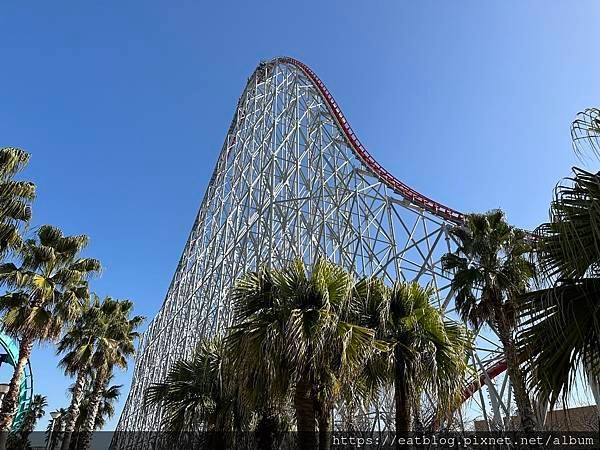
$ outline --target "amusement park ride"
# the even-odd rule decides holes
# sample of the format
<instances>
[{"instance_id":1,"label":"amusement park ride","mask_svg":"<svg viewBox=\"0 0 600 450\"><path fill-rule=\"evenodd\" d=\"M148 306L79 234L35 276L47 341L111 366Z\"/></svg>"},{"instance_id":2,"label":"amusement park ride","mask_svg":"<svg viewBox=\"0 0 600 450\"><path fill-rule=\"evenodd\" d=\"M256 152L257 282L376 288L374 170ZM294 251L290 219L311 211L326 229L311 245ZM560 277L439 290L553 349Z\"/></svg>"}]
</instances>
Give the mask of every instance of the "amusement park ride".
<instances>
[{"instance_id":1,"label":"amusement park ride","mask_svg":"<svg viewBox=\"0 0 600 450\"><path fill-rule=\"evenodd\" d=\"M161 381L175 361L189 356L200 338L224 333L230 323L232 311L227 292L237 277L262 265L280 267L298 257L309 264L320 254L360 276L371 275L381 277L389 283L398 280L417 280L436 289L436 304L448 317L458 320L447 274L442 271L440 257L457 246L447 229L464 223L462 214L421 194L403 183L378 164L360 141L325 85L309 67L294 58L280 57L260 64L248 80L237 107L198 214L162 307L144 334L138 351L132 386L116 431L150 431L160 429L161 411L152 407L142 407L145 390L154 382ZM501 429L513 412L510 380L505 375L506 366L493 329L481 329L476 338L476 351L471 355L472 377L465 380L464 403L455 413L454 422L468 429L475 419L486 420L492 429ZM388 429L393 422L389 398L384 398L364 411L362 420L373 429ZM119 448L134 447L124 432Z\"/></svg>"},{"instance_id":2,"label":"amusement park ride","mask_svg":"<svg viewBox=\"0 0 600 450\"><path fill-rule=\"evenodd\" d=\"M33 380L31 366L29 361L25 368L25 372L20 385L18 397L18 403L17 412L13 421L12 430L18 430L21 426L29 408L33 394ZM14 368L17 362L19 350L17 343L7 335L0 331L0 367L4 364L8 364ZM3 387L9 388L7 384L0 384L0 395L3 396L6 392Z\"/></svg>"}]
</instances>

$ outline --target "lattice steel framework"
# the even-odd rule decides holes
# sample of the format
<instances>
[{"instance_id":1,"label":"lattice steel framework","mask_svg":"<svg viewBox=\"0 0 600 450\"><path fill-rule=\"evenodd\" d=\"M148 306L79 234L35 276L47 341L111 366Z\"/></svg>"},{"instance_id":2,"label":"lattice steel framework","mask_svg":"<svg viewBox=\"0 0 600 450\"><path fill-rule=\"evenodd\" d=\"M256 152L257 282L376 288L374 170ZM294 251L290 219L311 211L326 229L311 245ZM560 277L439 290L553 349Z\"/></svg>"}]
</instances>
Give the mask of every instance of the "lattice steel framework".
<instances>
[{"instance_id":1,"label":"lattice steel framework","mask_svg":"<svg viewBox=\"0 0 600 450\"><path fill-rule=\"evenodd\" d=\"M132 386L117 430L138 431L158 430L160 410L142 407L144 393L150 384L163 379L171 365L180 358L189 356L200 337L223 333L232 318L228 290L237 277L262 265L279 267L295 258L302 258L308 265L320 254L360 275L378 275L390 282L399 279L431 283L437 290L437 304L455 319L448 279L441 269L440 257L454 248L447 227L463 222L461 214L427 198L402 183L377 164L357 138L325 86L307 66L292 58L278 58L260 64L249 79L238 105L200 209L163 305L144 335L137 356ZM490 332L478 336L478 353L473 356L473 364L482 375L473 382L465 381L465 399L471 398L468 409L462 411L461 419L481 417L501 427L510 408L510 387L505 376L497 377L498 390L493 379L504 370L494 335ZM378 424L388 422L376 410ZM478 389L481 383L489 389Z\"/></svg>"}]
</instances>

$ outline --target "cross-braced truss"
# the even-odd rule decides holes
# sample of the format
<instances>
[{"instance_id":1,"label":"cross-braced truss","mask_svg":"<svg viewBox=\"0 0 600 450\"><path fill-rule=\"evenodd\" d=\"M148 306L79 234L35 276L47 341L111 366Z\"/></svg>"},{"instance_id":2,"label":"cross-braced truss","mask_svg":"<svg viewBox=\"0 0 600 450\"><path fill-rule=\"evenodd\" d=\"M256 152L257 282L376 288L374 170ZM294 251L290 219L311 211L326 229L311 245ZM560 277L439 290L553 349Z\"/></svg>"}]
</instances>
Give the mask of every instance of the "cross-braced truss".
<instances>
[{"instance_id":1,"label":"cross-braced truss","mask_svg":"<svg viewBox=\"0 0 600 450\"><path fill-rule=\"evenodd\" d=\"M151 384L162 380L174 362L190 355L200 337L224 333L232 314L227 292L236 278L263 265L280 267L298 257L310 264L321 254L359 275L377 275L390 283L396 280L418 280L423 284L431 283L436 289L438 306L455 319L448 277L441 270L440 257L455 247L448 233L448 227L462 222L462 215L417 193L393 177L374 161L357 139L337 105L318 77L306 65L290 58L279 58L259 65L249 80L240 100L197 217L162 308L144 333L137 355L132 386L117 430L138 431L158 430L162 412L152 407L143 407L144 392ZM480 333L477 344L482 350L473 356L473 365L482 374L480 382L491 388L478 390L479 382L470 386L472 408L461 416L481 417L500 425L510 408L507 382L495 389L493 378L503 370L496 339L492 334ZM386 412L376 410L377 422L386 423L380 416Z\"/></svg>"}]
</instances>

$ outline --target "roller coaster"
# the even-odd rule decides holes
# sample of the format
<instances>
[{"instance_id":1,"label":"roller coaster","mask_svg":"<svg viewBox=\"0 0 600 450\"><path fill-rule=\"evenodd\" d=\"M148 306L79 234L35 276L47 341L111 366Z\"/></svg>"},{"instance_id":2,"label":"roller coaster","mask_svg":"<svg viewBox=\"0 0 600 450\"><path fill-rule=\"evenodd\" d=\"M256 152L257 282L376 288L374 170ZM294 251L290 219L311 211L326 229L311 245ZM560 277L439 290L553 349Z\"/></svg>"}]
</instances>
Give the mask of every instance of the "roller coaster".
<instances>
[{"instance_id":1,"label":"roller coaster","mask_svg":"<svg viewBox=\"0 0 600 450\"><path fill-rule=\"evenodd\" d=\"M237 277L262 265L278 267L297 258L310 264L317 255L322 255L360 276L376 275L391 283L396 280L417 281L435 286L437 306L450 318L458 320L448 276L441 268L441 256L457 247L448 228L464 224L463 214L416 191L399 180L378 163L361 142L326 86L306 64L289 57L279 57L259 64L248 80L240 99L197 216L162 307L145 332L137 354L132 386L116 431L159 430L162 411L153 408L141 409L145 391L152 383L163 379L174 362L189 356L200 338L224 333L231 320L231 305L227 292ZM498 339L493 330L485 329L476 334L476 350L470 357L473 376L465 381L462 407L457 409L455 418L461 427L468 427L476 419L487 421L491 429L501 429L514 411L510 384ZM361 413L364 423L374 429L385 430L393 423L389 396ZM131 442L120 442L120 448L135 448Z\"/></svg>"}]
</instances>

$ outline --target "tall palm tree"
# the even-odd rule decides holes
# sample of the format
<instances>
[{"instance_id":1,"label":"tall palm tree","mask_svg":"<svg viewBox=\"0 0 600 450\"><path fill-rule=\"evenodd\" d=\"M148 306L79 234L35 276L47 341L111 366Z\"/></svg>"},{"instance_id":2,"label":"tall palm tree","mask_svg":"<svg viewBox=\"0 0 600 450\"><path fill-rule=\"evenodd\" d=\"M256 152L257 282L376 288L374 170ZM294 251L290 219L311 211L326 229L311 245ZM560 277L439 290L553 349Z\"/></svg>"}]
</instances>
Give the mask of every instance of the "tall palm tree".
<instances>
[{"instance_id":1,"label":"tall palm tree","mask_svg":"<svg viewBox=\"0 0 600 450\"><path fill-rule=\"evenodd\" d=\"M27 164L29 160L29 154L20 149L11 147L0 148L0 258L6 257L7 252L17 251L23 243L20 232L20 225L30 222L31 214L30 202L35 198L35 185L30 182L14 180L14 176L20 172Z\"/></svg>"},{"instance_id":2,"label":"tall palm tree","mask_svg":"<svg viewBox=\"0 0 600 450\"><path fill-rule=\"evenodd\" d=\"M47 397L37 394L33 396L33 397L28 410L23 421L21 429L17 432L10 435L8 439L9 445L11 449L16 450L26 449L30 448L29 439L28 441L29 436L33 431L39 419L45 415L45 411L44 409L47 405Z\"/></svg>"},{"instance_id":3,"label":"tall palm tree","mask_svg":"<svg viewBox=\"0 0 600 450\"><path fill-rule=\"evenodd\" d=\"M415 282L409 283L397 282L390 288L386 287L380 279L367 278L357 284L356 289L358 300L355 310L356 318L365 326L375 330L377 339L388 344L392 352L376 354L365 367L368 382L376 387L393 383L395 408L395 427L397 432L414 432L413 417L418 414L421 396L426 392L436 400L436 414L442 417L454 411L459 403L468 369L468 352L472 350L472 336L463 325L444 319L443 314L432 303L434 291L431 287L423 287Z\"/></svg>"},{"instance_id":4,"label":"tall palm tree","mask_svg":"<svg viewBox=\"0 0 600 450\"><path fill-rule=\"evenodd\" d=\"M105 385L101 392L100 404L99 405L94 426L94 430L101 430L109 419L113 417L115 413L115 402L120 398L122 385L110 385L111 376L105 381ZM84 425L84 420L87 416L87 412L90 405L90 400L91 396L85 396L81 403L80 408L81 413L78 418L75 429L76 430L82 429ZM92 384L91 382L85 392L92 394Z\"/></svg>"},{"instance_id":5,"label":"tall palm tree","mask_svg":"<svg viewBox=\"0 0 600 450\"><path fill-rule=\"evenodd\" d=\"M444 270L453 273L451 286L456 295L456 306L463 319L477 329L485 323L496 331L502 344L507 364L507 371L513 386L515 400L523 430L530 432L536 428L536 421L526 387L524 374L515 340L519 296L528 290L531 280L534 275L534 267L527 257L531 250L525 232L508 225L501 210L495 210L484 214L471 214L467 216L465 225L453 227L450 232L458 244L456 252L444 255L442 262Z\"/></svg>"},{"instance_id":6,"label":"tall palm tree","mask_svg":"<svg viewBox=\"0 0 600 450\"><path fill-rule=\"evenodd\" d=\"M550 219L536 230L535 254L540 267L541 288L524 296L522 304L523 331L520 336L521 347L532 355L527 365L530 382L540 401L549 401L552 408L561 396L566 401L576 382L576 373L579 367L585 368L592 384L598 386L600 374L600 226L600 175L574 166L572 176L557 186L550 208ZM600 109L592 108L580 113L572 126L572 137L578 155L591 154L600 155Z\"/></svg>"},{"instance_id":7,"label":"tall palm tree","mask_svg":"<svg viewBox=\"0 0 600 450\"><path fill-rule=\"evenodd\" d=\"M179 360L170 369L164 381L151 385L146 392L145 404L161 406L165 412L161 424L164 429L175 434L199 431L204 428L214 439L205 445L215 449L227 447L222 433L234 428L234 419L238 415L235 388L230 385L231 374L224 346L221 338L201 339L190 359Z\"/></svg>"},{"instance_id":8,"label":"tall palm tree","mask_svg":"<svg viewBox=\"0 0 600 450\"><path fill-rule=\"evenodd\" d=\"M24 419L20 433L29 435L33 431L38 420L46 414L44 409L47 405L47 398L39 394L34 395L30 404L29 409Z\"/></svg>"},{"instance_id":9,"label":"tall palm tree","mask_svg":"<svg viewBox=\"0 0 600 450\"><path fill-rule=\"evenodd\" d=\"M73 323L58 343L57 352L65 354L59 364L65 370L65 374L76 377L71 393L71 400L70 405L64 418L65 428L61 446L61 450L68 450L70 445L72 432L76 429L76 424L80 416L80 406L85 393L86 385L90 378L91 362L95 345L99 337L99 327L101 326L102 312L99 298L95 295L93 301L84 307L80 316Z\"/></svg>"},{"instance_id":10,"label":"tall palm tree","mask_svg":"<svg viewBox=\"0 0 600 450\"><path fill-rule=\"evenodd\" d=\"M109 385L112 379L112 375L105 382L101 395L100 405L98 409L94 426L94 430L101 430L106 423L106 421L114 416L115 410L114 405L120 396L122 385ZM88 410L90 405L90 401L93 391L94 381L90 372L88 372L83 389L84 395L79 407L80 414L78 414L75 424L74 431L76 438L70 440L70 449L75 450L80 448L79 443L80 439L83 435L82 430L84 429L85 421L88 415ZM66 429L66 425L65 421L70 419L68 415L67 409L63 418L63 428ZM72 396L76 388L75 383L68 388ZM66 433L62 431L61 435L63 444L66 437Z\"/></svg>"},{"instance_id":11,"label":"tall palm tree","mask_svg":"<svg viewBox=\"0 0 600 450\"><path fill-rule=\"evenodd\" d=\"M91 357L91 366L93 371L94 381L88 412L84 424L81 440L81 448L86 450L89 446L92 432L94 431L98 412L101 402L102 394L107 379L112 375L114 367L126 369L128 358L134 354L135 348L135 342L139 336L137 329L145 319L141 316L130 317L133 310L133 302L126 300L117 300L106 296L97 309L97 316L95 320L94 329L97 333L93 348L93 353Z\"/></svg>"},{"instance_id":12,"label":"tall palm tree","mask_svg":"<svg viewBox=\"0 0 600 450\"><path fill-rule=\"evenodd\" d=\"M331 418L334 404L340 397L343 386L351 382L358 374L362 365L376 349L374 331L345 321L349 314L354 283L353 277L340 267L323 259L318 259L310 271L299 260L281 270L265 269L247 275L237 282L231 293L235 311L234 323L226 339L238 374L245 374L249 385L261 383L269 385L274 392L281 392L288 385L293 387L293 400L301 448L314 448L317 422L319 433L319 448L326 449L330 447ZM257 365L261 365L262 379L253 379Z\"/></svg>"},{"instance_id":13,"label":"tall palm tree","mask_svg":"<svg viewBox=\"0 0 600 450\"><path fill-rule=\"evenodd\" d=\"M10 384L9 389L3 400L0 412L0 431L10 430L16 408L18 392L25 365L30 356L34 342L49 341L57 339L66 323L76 317L82 305L89 296L87 278L101 269L98 260L80 257L80 253L86 246L89 239L85 236L64 236L60 230L49 225L44 225L38 229L35 239L27 239L17 253L18 265L11 263L0 264L0 283L10 289L9 293L0 297L0 309L3 313L2 322L5 332L20 339L19 355ZM0 450L4 450L6 433L0 433Z\"/></svg>"}]
</instances>

